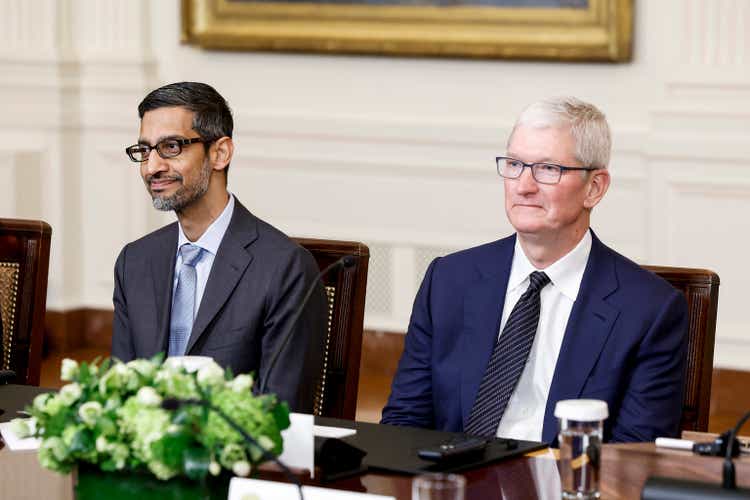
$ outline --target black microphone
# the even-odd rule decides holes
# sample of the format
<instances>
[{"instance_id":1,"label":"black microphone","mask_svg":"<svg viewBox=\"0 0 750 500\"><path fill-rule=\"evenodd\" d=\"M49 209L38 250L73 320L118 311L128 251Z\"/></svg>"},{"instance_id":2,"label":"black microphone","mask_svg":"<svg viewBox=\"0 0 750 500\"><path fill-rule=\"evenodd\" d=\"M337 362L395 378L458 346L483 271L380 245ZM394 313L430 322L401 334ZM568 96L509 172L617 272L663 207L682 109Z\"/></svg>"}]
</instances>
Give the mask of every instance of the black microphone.
<instances>
[{"instance_id":1,"label":"black microphone","mask_svg":"<svg viewBox=\"0 0 750 500\"><path fill-rule=\"evenodd\" d=\"M737 423L730 433L723 468L723 475L722 488L730 490L737 490L734 464L732 458L732 454L737 435L738 432L750 417L750 412L747 412Z\"/></svg>"},{"instance_id":2,"label":"black microphone","mask_svg":"<svg viewBox=\"0 0 750 500\"><path fill-rule=\"evenodd\" d=\"M287 330L281 338L281 340L270 358L266 372L266 376L260 382L258 393L265 393L267 389L267 383L281 353L285 348L289 341L296 325L309 299L322 277L334 269L342 269L349 268L355 265L357 257L351 255L345 255L322 270L310 285L298 309L290 322Z\"/></svg>"},{"instance_id":3,"label":"black microphone","mask_svg":"<svg viewBox=\"0 0 750 500\"><path fill-rule=\"evenodd\" d=\"M642 500L663 500L680 499L684 500L715 499L750 499L750 490L737 488L734 463L732 459L737 434L746 421L750 418L750 411L739 420L733 429L729 432L722 472L722 482L721 486L709 483L656 477L650 477L646 482L642 491Z\"/></svg>"},{"instance_id":4,"label":"black microphone","mask_svg":"<svg viewBox=\"0 0 750 500\"><path fill-rule=\"evenodd\" d=\"M7 384L16 378L16 372L15 372L11 370L0 370L0 384Z\"/></svg>"},{"instance_id":5,"label":"black microphone","mask_svg":"<svg viewBox=\"0 0 750 500\"><path fill-rule=\"evenodd\" d=\"M183 406L199 406L204 407L214 412L218 415L243 437L245 441L261 451L263 457L268 461L272 461L279 466L289 481L295 484L298 489L300 500L304 500L301 482L287 466L262 446L240 426L220 409L209 402L201 399L190 399L166 398L161 401L161 408L169 411L173 411L178 409Z\"/></svg>"}]
</instances>

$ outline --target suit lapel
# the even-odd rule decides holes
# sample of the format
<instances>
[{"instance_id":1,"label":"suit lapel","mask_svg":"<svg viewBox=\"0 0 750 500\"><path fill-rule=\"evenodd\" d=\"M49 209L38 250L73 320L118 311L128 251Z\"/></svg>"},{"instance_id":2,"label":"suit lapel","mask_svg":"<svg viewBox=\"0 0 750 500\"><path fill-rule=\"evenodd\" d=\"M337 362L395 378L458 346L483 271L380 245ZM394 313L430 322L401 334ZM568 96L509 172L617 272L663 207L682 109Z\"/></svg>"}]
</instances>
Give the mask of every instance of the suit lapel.
<instances>
[{"instance_id":1,"label":"suit lapel","mask_svg":"<svg viewBox=\"0 0 750 500\"><path fill-rule=\"evenodd\" d=\"M170 326L170 318L178 235L177 223L170 225L158 242L158 249L151 261L151 272L157 316L156 320L154 342L154 349L151 355L167 351Z\"/></svg>"},{"instance_id":2,"label":"suit lapel","mask_svg":"<svg viewBox=\"0 0 750 500\"><path fill-rule=\"evenodd\" d=\"M483 262L478 262L477 266L482 278L467 291L464 301L464 314L465 336L462 343L461 412L462 421L465 426L498 335L513 255L515 242L515 235L498 242L498 251L490 258Z\"/></svg>"},{"instance_id":3,"label":"suit lapel","mask_svg":"<svg viewBox=\"0 0 750 500\"><path fill-rule=\"evenodd\" d=\"M609 250L599 241L592 231L592 246L586 269L583 276L580 289L569 318L557 362L547 401L544 422L542 440L551 443L555 438L557 427L554 415L554 406L558 400L579 398L587 378L597 361L620 311L604 300L619 287L613 259Z\"/></svg>"},{"instance_id":4,"label":"suit lapel","mask_svg":"<svg viewBox=\"0 0 750 500\"><path fill-rule=\"evenodd\" d=\"M208 327L229 298L253 258L253 254L247 250L250 244L258 238L257 220L235 197L235 207L230 223L220 245L212 266L186 350L186 354L190 354L191 349L206 331Z\"/></svg>"}]
</instances>

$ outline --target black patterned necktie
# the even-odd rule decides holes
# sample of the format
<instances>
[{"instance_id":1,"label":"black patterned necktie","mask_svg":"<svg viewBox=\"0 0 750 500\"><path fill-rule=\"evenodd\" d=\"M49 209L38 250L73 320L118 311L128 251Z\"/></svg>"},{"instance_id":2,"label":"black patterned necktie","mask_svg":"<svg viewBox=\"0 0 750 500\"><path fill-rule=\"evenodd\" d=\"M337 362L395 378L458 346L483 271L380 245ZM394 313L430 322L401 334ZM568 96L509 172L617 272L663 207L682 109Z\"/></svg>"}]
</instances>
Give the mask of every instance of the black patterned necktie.
<instances>
[{"instance_id":1,"label":"black patterned necktie","mask_svg":"<svg viewBox=\"0 0 750 500\"><path fill-rule=\"evenodd\" d=\"M496 435L499 424L522 373L532 347L540 316L540 291L551 281L544 272L535 271L529 275L530 284L513 309L499 338L496 342L464 431L470 434L490 437Z\"/></svg>"}]
</instances>

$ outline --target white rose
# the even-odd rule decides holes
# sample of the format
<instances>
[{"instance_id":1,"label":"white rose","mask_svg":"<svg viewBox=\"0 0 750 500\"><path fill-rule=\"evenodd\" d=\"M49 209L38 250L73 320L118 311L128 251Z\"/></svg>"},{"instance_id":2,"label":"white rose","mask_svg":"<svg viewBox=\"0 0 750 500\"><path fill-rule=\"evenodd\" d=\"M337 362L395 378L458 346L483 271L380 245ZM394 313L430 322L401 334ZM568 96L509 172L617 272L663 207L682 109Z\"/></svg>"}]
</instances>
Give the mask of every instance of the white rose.
<instances>
[{"instance_id":1,"label":"white rose","mask_svg":"<svg viewBox=\"0 0 750 500\"><path fill-rule=\"evenodd\" d=\"M22 439L31 436L33 432L31 428L30 422L31 418L14 418L10 423L10 429L17 437Z\"/></svg>"},{"instance_id":2,"label":"white rose","mask_svg":"<svg viewBox=\"0 0 750 500\"><path fill-rule=\"evenodd\" d=\"M257 440L259 445L263 447L265 450L269 451L273 449L275 445L272 439L265 435L261 435Z\"/></svg>"},{"instance_id":3,"label":"white rose","mask_svg":"<svg viewBox=\"0 0 750 500\"><path fill-rule=\"evenodd\" d=\"M215 461L211 461L209 465L209 473L214 476L218 476L221 472L221 468L220 464Z\"/></svg>"},{"instance_id":4,"label":"white rose","mask_svg":"<svg viewBox=\"0 0 750 500\"><path fill-rule=\"evenodd\" d=\"M157 407L162 403L162 399L153 387L143 387L139 389L137 396L137 400L140 404L144 406Z\"/></svg>"},{"instance_id":5,"label":"white rose","mask_svg":"<svg viewBox=\"0 0 750 500\"><path fill-rule=\"evenodd\" d=\"M245 374L241 374L236 377L230 382L231 388L234 392L240 393L249 392L254 382L252 376Z\"/></svg>"},{"instance_id":6,"label":"white rose","mask_svg":"<svg viewBox=\"0 0 750 500\"><path fill-rule=\"evenodd\" d=\"M61 374L60 378L64 381L71 381L78 375L79 371L79 367L78 363L74 360L68 358L62 359L61 370Z\"/></svg>"},{"instance_id":7,"label":"white rose","mask_svg":"<svg viewBox=\"0 0 750 500\"><path fill-rule=\"evenodd\" d=\"M99 436L96 440L95 444L97 452L102 453L106 452L109 450L110 446L109 442L107 440L104 436Z\"/></svg>"},{"instance_id":8,"label":"white rose","mask_svg":"<svg viewBox=\"0 0 750 500\"><path fill-rule=\"evenodd\" d=\"M219 365L214 362L211 362L200 368L197 374L197 380L198 384L204 387L209 386L214 386L223 383L224 379L224 370Z\"/></svg>"},{"instance_id":9,"label":"white rose","mask_svg":"<svg viewBox=\"0 0 750 500\"><path fill-rule=\"evenodd\" d=\"M33 405L34 409L41 412L45 411L45 407L48 399L54 395L47 393L43 393L36 396L33 401Z\"/></svg>"},{"instance_id":10,"label":"white rose","mask_svg":"<svg viewBox=\"0 0 750 500\"><path fill-rule=\"evenodd\" d=\"M130 361L126 365L126 367L138 373L144 377L148 378L152 378L156 372L156 368L154 364L148 360L142 359L138 359Z\"/></svg>"},{"instance_id":11,"label":"white rose","mask_svg":"<svg viewBox=\"0 0 750 500\"><path fill-rule=\"evenodd\" d=\"M62 439L58 437L52 437L43 440L39 448L49 452L56 460L60 461L64 460L67 456L68 450L64 443Z\"/></svg>"},{"instance_id":12,"label":"white rose","mask_svg":"<svg viewBox=\"0 0 750 500\"><path fill-rule=\"evenodd\" d=\"M102 406L99 402L93 401L88 402L84 403L80 406L78 413L81 420L85 425L89 427L93 427L96 423L97 419L101 416L103 410Z\"/></svg>"},{"instance_id":13,"label":"white rose","mask_svg":"<svg viewBox=\"0 0 750 500\"><path fill-rule=\"evenodd\" d=\"M130 371L122 362L117 362L99 379L99 390L102 395L105 396L110 392L114 392L119 391L124 388ZM133 372L133 376L137 385L137 378Z\"/></svg>"},{"instance_id":14,"label":"white rose","mask_svg":"<svg viewBox=\"0 0 750 500\"><path fill-rule=\"evenodd\" d=\"M233 464L232 470L237 476L246 477L250 474L250 464L246 461L238 461Z\"/></svg>"},{"instance_id":15,"label":"white rose","mask_svg":"<svg viewBox=\"0 0 750 500\"><path fill-rule=\"evenodd\" d=\"M81 386L77 383L72 383L66 385L62 387L58 395L60 402L66 406L69 406L76 402L81 396L82 392Z\"/></svg>"}]
</instances>

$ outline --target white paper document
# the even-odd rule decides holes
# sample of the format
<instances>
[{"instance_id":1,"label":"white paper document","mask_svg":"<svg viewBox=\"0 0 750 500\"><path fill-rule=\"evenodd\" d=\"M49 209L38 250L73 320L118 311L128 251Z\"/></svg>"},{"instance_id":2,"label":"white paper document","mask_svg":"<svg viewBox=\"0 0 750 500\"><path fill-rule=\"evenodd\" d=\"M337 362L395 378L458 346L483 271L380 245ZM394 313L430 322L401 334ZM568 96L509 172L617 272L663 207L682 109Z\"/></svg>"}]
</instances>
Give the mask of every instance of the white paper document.
<instances>
[{"instance_id":1,"label":"white paper document","mask_svg":"<svg viewBox=\"0 0 750 500\"><path fill-rule=\"evenodd\" d=\"M345 428L325 426L318 425L314 425L313 430L314 436L328 438L341 438L356 434L356 429Z\"/></svg>"},{"instance_id":2,"label":"white paper document","mask_svg":"<svg viewBox=\"0 0 750 500\"><path fill-rule=\"evenodd\" d=\"M230 483L228 500L299 500L299 494L297 486L292 484L277 482L234 477ZM310 486L302 486L305 500L395 500L395 497L353 492Z\"/></svg>"},{"instance_id":3,"label":"white paper document","mask_svg":"<svg viewBox=\"0 0 750 500\"><path fill-rule=\"evenodd\" d=\"M293 468L308 469L312 478L314 471L314 440L313 433L314 419L313 415L297 413L290 413L290 427L282 432L284 446L284 450L279 460L286 465Z\"/></svg>"},{"instance_id":4,"label":"white paper document","mask_svg":"<svg viewBox=\"0 0 750 500\"><path fill-rule=\"evenodd\" d=\"M0 433L2 436L5 443L11 451L30 450L34 450L38 449L41 443L41 440L37 438L19 438L11 429L11 422L0 423Z\"/></svg>"}]
</instances>

